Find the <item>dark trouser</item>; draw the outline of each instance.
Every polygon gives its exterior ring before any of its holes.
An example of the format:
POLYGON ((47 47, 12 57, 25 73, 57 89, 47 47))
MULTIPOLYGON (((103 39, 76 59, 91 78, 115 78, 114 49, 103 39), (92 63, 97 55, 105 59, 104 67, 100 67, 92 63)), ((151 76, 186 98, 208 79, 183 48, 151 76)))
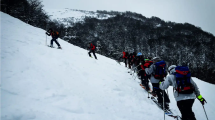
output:
POLYGON ((125 67, 127 67, 127 59, 126 58, 122 58, 124 59, 125 67))
POLYGON ((163 103, 163 94, 164 93, 164 103, 170 103, 170 101, 167 95, 165 89, 163 93, 163 90, 162 91, 159 87, 159 83, 152 83, 153 88, 153 92, 155 92, 158 97, 158 103, 163 103))
POLYGON ((195 115, 192 110, 193 102, 194 104, 195 99, 189 99, 185 100, 179 101, 178 100, 177 105, 182 115, 182 120, 196 120, 195 115))
POLYGON ((57 40, 53 38, 51 41, 51 46, 53 46, 53 40, 58 46, 59 48, 60 45, 57 40))
POLYGON ((146 87, 146 90, 149 90, 148 82, 149 82, 146 76, 145 71, 141 70, 140 72, 141 80, 141 84, 146 87))
POLYGON ((91 58, 91 51, 93 54, 95 59, 97 59, 96 55, 95 54, 95 50, 90 50, 88 53, 91 58))
POLYGON ((131 61, 132 60, 128 59, 128 64, 130 70, 131 68, 131 61))

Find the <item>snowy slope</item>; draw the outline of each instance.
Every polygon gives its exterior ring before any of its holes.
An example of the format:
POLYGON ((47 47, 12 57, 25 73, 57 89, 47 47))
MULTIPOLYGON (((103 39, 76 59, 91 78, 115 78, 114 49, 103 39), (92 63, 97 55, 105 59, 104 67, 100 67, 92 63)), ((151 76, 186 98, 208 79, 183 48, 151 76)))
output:
POLYGON ((85 16, 99 19, 108 19, 110 17, 114 17, 113 15, 105 14, 101 14, 93 11, 89 11, 79 10, 64 8, 66 9, 48 9, 46 10, 51 19, 54 19, 58 20, 66 25, 68 20, 73 22, 74 23, 84 21, 85 16))
MULTIPOLYGON (((59 42, 63 48, 62 50, 45 46, 45 42, 46 38, 44 30, 30 26, 15 18, 1 12, 1 97, 1 120, 86 120, 163 120, 163 113, 151 100, 147 98, 148 94, 139 86, 138 80, 134 80, 127 72, 127 70, 124 66, 118 64, 113 60, 97 54, 98 60, 91 58, 87 55, 87 51, 76 46, 70 44, 60 39, 59 42)), ((198 84, 202 94, 206 99, 208 103, 205 107, 210 120, 212 120, 215 116, 215 104, 214 106, 215 97, 213 92, 215 91, 215 86, 195 79, 196 83, 198 84)), ((201 104, 196 100, 193 109, 198 120, 206 120, 201 104)), ((176 113, 180 114, 172 94, 172 88, 169 88, 169 93, 171 101, 171 105, 170 108, 176 113)), ((171 118, 166 116, 166 120, 174 120, 171 118)), ((49 36, 48 41, 51 39, 49 36)))

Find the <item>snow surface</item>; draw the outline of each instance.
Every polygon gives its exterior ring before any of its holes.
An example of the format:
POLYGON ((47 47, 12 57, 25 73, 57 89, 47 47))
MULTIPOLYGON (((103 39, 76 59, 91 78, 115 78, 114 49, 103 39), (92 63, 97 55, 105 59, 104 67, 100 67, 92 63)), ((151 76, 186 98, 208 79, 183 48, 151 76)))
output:
MULTIPOLYGON (((50 48, 45 45, 46 37, 44 30, 31 26, 19 20, 1 12, 1 96, 1 120, 163 120, 163 113, 151 100, 147 98, 148 94, 139 86, 139 79, 134 80, 127 72, 127 68, 124 67, 124 64, 120 65, 113 60, 104 56, 97 54, 98 60, 89 57, 86 50, 68 43, 60 39, 59 42, 63 49, 50 48)), ((214 95, 215 86, 213 85, 194 78, 200 89, 202 95, 208 102, 205 106, 206 111, 210 120, 215 119, 215 93, 214 95)), ((206 120, 206 118, 202 106, 198 100, 196 100, 193 107, 197 120, 206 120)), ((168 90, 171 102, 170 107, 175 114, 180 114, 173 96, 171 86, 168 90)), ((173 120, 173 118, 166 116, 166 120, 173 120)), ((47 40, 49 44, 51 38, 47 36, 47 40)))
POLYGON ((67 25, 67 21, 69 20, 74 22, 74 23, 78 22, 83 21, 86 16, 89 17, 100 19, 107 19, 111 17, 114 17, 114 15, 102 14, 92 11, 89 11, 79 10, 64 8, 66 9, 48 9, 46 10, 51 19, 55 19, 58 20, 64 24, 67 25))

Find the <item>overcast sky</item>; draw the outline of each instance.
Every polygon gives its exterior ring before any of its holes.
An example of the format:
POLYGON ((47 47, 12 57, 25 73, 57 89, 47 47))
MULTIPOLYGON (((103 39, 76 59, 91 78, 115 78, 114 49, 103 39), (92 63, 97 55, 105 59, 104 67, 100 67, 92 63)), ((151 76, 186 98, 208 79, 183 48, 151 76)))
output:
POLYGON ((118 11, 122 11, 120 12, 129 11, 139 13, 147 17, 155 16, 160 18, 166 21, 170 21, 179 23, 183 23, 187 22, 195 25, 202 28, 202 30, 212 33, 215 37, 215 0, 42 0, 43 2, 44 8, 45 10, 50 9, 62 9, 67 8, 84 10, 93 11, 100 10, 104 10, 111 11, 109 10, 118 11))

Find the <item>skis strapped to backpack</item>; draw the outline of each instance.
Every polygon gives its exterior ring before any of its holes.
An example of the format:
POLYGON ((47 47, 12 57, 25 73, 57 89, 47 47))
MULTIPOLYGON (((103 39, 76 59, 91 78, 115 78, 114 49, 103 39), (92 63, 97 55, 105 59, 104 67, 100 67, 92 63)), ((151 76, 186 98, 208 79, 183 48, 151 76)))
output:
POLYGON ((176 72, 174 73, 176 77, 176 82, 177 86, 176 91, 181 94, 190 94, 194 92, 194 89, 190 81, 191 77, 191 73, 189 72, 189 68, 186 66, 177 66, 175 69, 176 72))
POLYGON ((166 72, 166 63, 164 61, 160 61, 156 63, 155 62, 156 69, 154 74, 154 78, 159 79, 164 79, 162 78, 166 77, 167 73, 166 72))

